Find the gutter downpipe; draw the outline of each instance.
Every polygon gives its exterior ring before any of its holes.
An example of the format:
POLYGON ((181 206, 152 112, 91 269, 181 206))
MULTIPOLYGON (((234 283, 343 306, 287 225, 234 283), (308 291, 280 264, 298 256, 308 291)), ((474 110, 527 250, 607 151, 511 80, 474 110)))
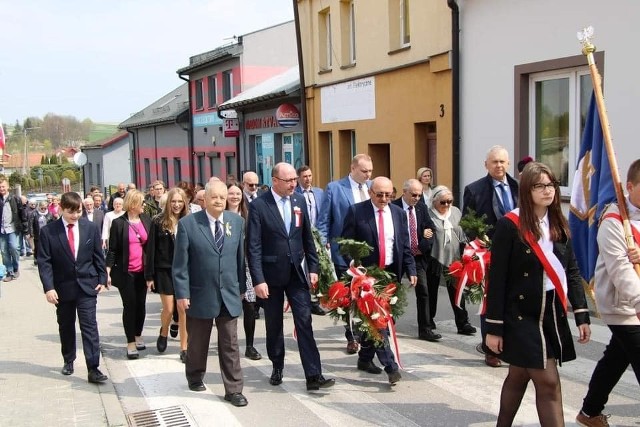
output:
POLYGON ((296 39, 298 60, 300 92, 301 112, 303 123, 303 144, 306 157, 306 165, 310 164, 310 153, 307 116, 306 99, 306 88, 304 74, 304 68, 302 46, 299 11, 298 10, 298 0, 292 0, 293 4, 296 39))
POLYGON ((136 133, 126 128, 127 132, 131 135, 131 141, 130 154, 132 154, 131 168, 132 176, 132 182, 136 184, 137 188, 141 188, 142 187, 140 182, 138 182, 138 170, 139 156, 136 150, 136 133))
POLYGON ((188 142, 189 164, 189 172, 190 182, 195 186, 195 165, 194 161, 195 151, 193 136, 192 111, 191 107, 192 91, 189 78, 184 78, 182 74, 178 74, 179 78, 184 81, 188 83, 188 97, 189 101, 188 114, 188 126, 187 130, 188 134, 188 142))
POLYGON ((448 7, 451 9, 452 31, 452 44, 451 57, 452 79, 452 187, 452 191, 454 196, 454 200, 461 200, 460 181, 460 108, 460 67, 459 63, 460 51, 460 38, 459 7, 455 0, 447 0, 448 7))

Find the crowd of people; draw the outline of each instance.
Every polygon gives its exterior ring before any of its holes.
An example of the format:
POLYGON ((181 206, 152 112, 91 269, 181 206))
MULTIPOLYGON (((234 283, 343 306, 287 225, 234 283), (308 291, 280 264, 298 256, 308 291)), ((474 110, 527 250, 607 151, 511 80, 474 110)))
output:
MULTIPOLYGON (((492 255, 486 299, 486 315, 480 316, 481 342, 478 346, 490 368, 510 364, 501 397, 498 425, 512 424, 529 380, 534 383, 540 422, 544 425, 560 425, 563 417, 558 366, 576 357, 566 314, 572 308, 580 344, 590 341, 589 310, 576 265, 567 222, 561 210, 559 185, 550 168, 527 157, 518 164, 518 180, 509 174, 509 152, 501 145, 490 148, 484 163, 487 175, 465 186, 460 209, 450 188, 437 184, 432 170, 423 166, 404 182, 398 199, 391 179, 373 176, 374 166, 370 156, 360 153, 353 158, 348 175, 321 188, 313 186, 313 173, 307 165, 296 170, 285 162, 273 167, 270 187, 260 187, 256 172, 245 172, 240 183, 230 176, 225 183, 214 177, 205 185, 193 187, 183 182, 167 191, 162 181, 154 181, 146 195, 131 185, 118 184, 118 190, 106 202, 97 188, 83 201, 68 193, 37 204, 27 216, 20 214, 19 201, 8 195, 8 182, 0 180, 0 207, 3 213, 0 242, 9 281, 19 275, 17 239, 10 235, 19 228, 29 238, 49 302, 57 304, 65 374, 73 373, 75 338, 71 339, 71 323, 77 309, 91 383, 104 381, 95 352, 95 295, 112 284, 121 293, 127 358, 136 360, 147 347, 143 339, 147 292, 159 292, 162 305, 156 348, 161 354, 167 350, 168 336, 180 337, 180 358, 184 364, 189 389, 202 392, 210 334, 215 323, 225 399, 237 406, 246 406, 237 336, 237 318, 242 314, 246 357, 255 361, 263 357, 254 345, 256 321, 262 308, 266 327, 266 353, 273 366, 269 382, 276 387, 283 382, 285 354, 282 317, 285 298, 292 311, 298 345, 308 391, 333 386, 336 379, 323 377, 320 354, 313 335, 312 316, 326 314, 309 289, 317 282, 319 263, 311 229, 317 228, 339 278, 345 274, 351 260, 340 253, 336 238, 343 237, 364 241, 374 249, 362 264, 376 265, 408 281, 416 293, 417 339, 436 342, 443 338, 436 325, 439 286, 446 286, 458 334, 476 335, 464 303, 456 300, 454 287, 445 277, 449 264, 460 257, 463 246, 471 239, 459 225, 464 214, 472 211, 489 225, 492 255), (96 235, 94 256, 84 261, 87 269, 75 271, 80 290, 69 291, 69 278, 58 279, 74 258, 60 259, 51 246, 56 233, 69 242, 70 254, 80 263, 79 244, 89 232, 96 235), (78 224, 72 234, 69 224, 78 224)), ((614 335, 593 377, 578 422, 584 425, 608 425, 602 412, 608 393, 630 363, 640 381, 640 279, 633 272, 633 264, 640 263, 640 252, 626 249, 614 204, 602 226, 601 251, 596 274, 612 287, 597 294, 598 306, 614 335), (624 300, 611 297, 614 292, 624 292, 624 300)), ((345 326, 346 352, 358 355, 355 368, 377 376, 384 371, 391 386, 403 378, 388 340, 388 328, 380 329, 383 345, 375 345, 369 337, 345 326), (373 363, 376 354, 382 368, 373 363)), ((640 160, 629 168, 627 202, 633 226, 640 228, 640 160)))

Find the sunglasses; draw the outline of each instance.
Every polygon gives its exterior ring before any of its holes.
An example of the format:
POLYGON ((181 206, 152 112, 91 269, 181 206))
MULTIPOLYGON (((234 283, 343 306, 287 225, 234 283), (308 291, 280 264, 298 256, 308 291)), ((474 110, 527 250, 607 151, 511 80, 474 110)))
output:
POLYGON ((391 193, 387 193, 379 192, 374 194, 376 198, 380 199, 385 198, 392 198, 392 194, 391 193))
POLYGON ((249 187, 257 187, 258 185, 257 183, 253 184, 246 183, 245 185, 249 187))
POLYGON ((439 203, 441 206, 451 205, 453 202, 453 200, 443 200, 439 201, 439 203))

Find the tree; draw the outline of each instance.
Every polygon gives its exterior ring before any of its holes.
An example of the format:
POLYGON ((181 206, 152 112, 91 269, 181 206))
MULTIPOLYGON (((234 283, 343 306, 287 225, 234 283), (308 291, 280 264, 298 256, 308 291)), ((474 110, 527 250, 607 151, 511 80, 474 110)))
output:
POLYGON ((74 171, 70 169, 66 169, 68 170, 63 171, 61 177, 63 178, 67 178, 69 179, 71 184, 73 184, 77 182, 76 179, 76 175, 74 171))
POLYGON ((47 160, 46 155, 43 154, 41 159, 40 164, 43 165, 47 164, 47 160))
POLYGON ((20 134, 22 133, 22 126, 21 126, 19 121, 16 118, 16 122, 14 126, 13 135, 20 134))

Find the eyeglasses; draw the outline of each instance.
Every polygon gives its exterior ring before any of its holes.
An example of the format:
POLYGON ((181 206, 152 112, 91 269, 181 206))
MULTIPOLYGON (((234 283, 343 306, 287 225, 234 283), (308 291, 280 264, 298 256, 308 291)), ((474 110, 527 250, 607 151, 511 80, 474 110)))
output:
POLYGON ((388 198, 392 198, 392 193, 388 193, 378 192, 379 193, 374 193, 375 197, 379 199, 388 198))
POLYGON ((298 177, 294 177, 289 179, 283 179, 278 177, 274 177, 274 178, 279 180, 288 184, 296 183, 298 179, 298 177))
POLYGON ((443 200, 439 201, 439 203, 441 206, 451 205, 453 202, 453 200, 443 200))
POLYGON ((557 187, 557 183, 553 182, 545 184, 539 183, 532 185, 533 190, 538 192, 542 192, 546 190, 555 191, 557 187))
POLYGON ((421 193, 409 193, 409 195, 413 198, 419 198, 421 197, 421 193))

